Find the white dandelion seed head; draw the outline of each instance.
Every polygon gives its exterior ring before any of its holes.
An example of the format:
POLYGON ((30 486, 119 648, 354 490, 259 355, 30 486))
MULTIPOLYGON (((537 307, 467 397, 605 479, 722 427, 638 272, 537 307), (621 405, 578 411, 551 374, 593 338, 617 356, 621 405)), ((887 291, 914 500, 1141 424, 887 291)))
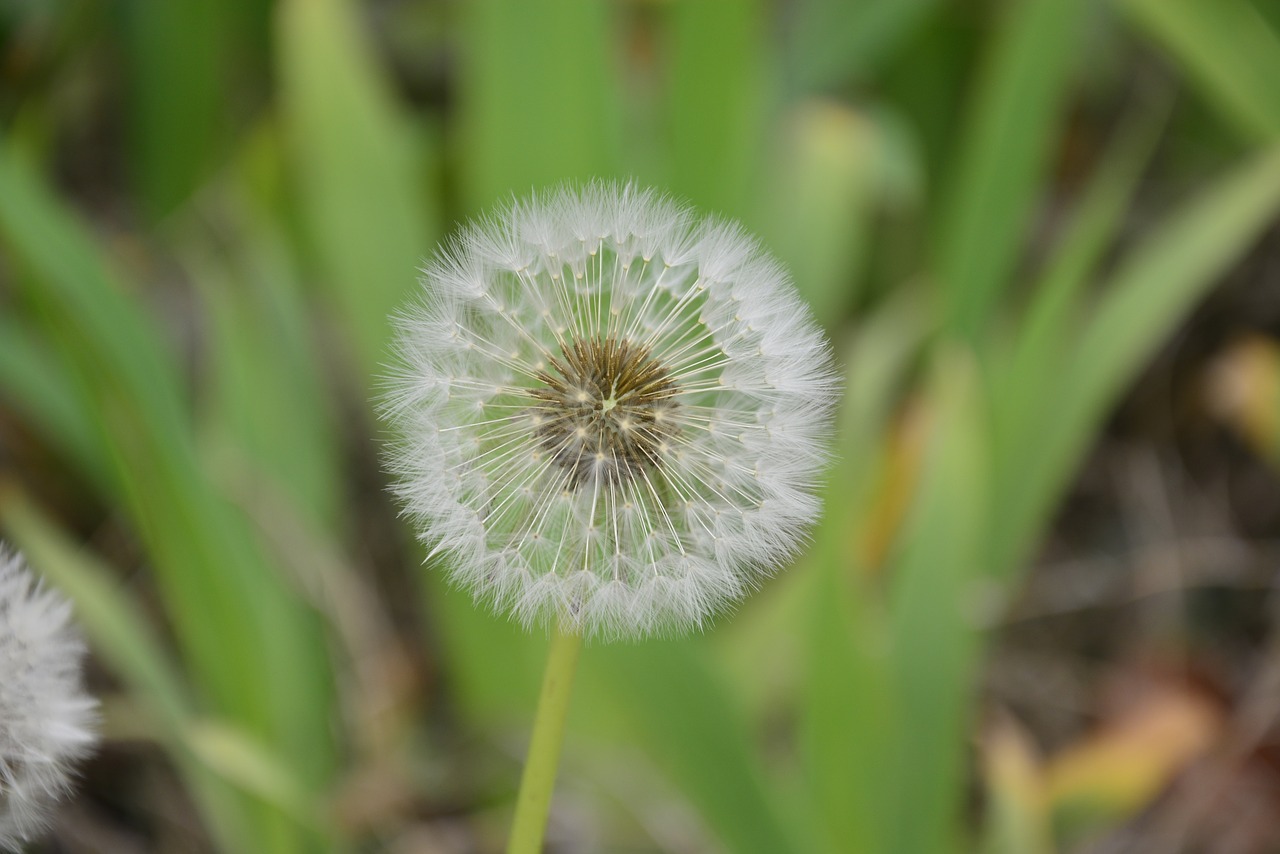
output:
POLYGON ((711 614, 736 601, 794 554, 820 509, 814 490, 825 462, 836 386, 828 344, 780 266, 735 224, 696 217, 669 199, 631 185, 594 184, 533 197, 466 228, 423 270, 421 302, 398 319, 399 363, 382 411, 400 437, 388 457, 400 499, 457 584, 528 626, 558 621, 566 630, 616 639, 701 626, 711 614))
POLYGON ((16 850, 45 827, 56 801, 68 790, 75 764, 90 752, 96 740, 94 728, 96 702, 81 689, 80 669, 85 648, 71 626, 71 605, 65 598, 36 582, 22 558, 0 544, 0 849, 16 850))

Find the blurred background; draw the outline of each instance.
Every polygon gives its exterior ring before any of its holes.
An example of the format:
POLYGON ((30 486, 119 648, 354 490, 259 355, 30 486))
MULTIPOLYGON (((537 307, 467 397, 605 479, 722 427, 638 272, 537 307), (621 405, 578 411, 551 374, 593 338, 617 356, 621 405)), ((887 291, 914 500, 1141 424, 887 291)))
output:
POLYGON ((1280 3, 1240 0, 0 0, 0 527, 44 576, 73 597, 93 654, 88 679, 103 702, 104 744, 40 852, 373 852, 458 854, 502 849, 547 638, 527 635, 444 586, 388 499, 374 408, 388 356, 388 314, 413 293, 419 261, 463 219, 532 188, 596 176, 633 178, 743 222, 783 259, 835 344, 846 386, 824 516, 803 558, 698 637, 586 649, 547 843, 549 852, 990 852, 1280 852, 1280 643, 1276 589, 1280 550, 1280 3))

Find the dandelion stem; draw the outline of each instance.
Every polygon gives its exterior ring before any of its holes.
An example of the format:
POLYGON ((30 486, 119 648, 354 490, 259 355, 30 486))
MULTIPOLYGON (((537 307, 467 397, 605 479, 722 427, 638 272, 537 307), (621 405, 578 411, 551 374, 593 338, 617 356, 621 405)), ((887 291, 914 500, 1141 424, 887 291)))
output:
POLYGON ((561 751, 574 675, 581 646, 581 635, 574 633, 566 633, 557 627, 552 638, 530 744, 520 786, 507 854, 540 854, 561 751))

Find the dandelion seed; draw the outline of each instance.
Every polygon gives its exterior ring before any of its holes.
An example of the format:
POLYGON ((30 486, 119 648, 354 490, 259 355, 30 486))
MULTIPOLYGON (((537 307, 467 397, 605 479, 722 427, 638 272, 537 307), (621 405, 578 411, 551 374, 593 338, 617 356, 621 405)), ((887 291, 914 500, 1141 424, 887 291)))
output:
POLYGON ((778 264, 734 224, 699 219, 666 198, 629 186, 593 185, 523 201, 464 230, 424 271, 422 303, 399 320, 400 365, 383 411, 401 437, 390 457, 398 494, 435 552, 446 556, 453 581, 526 625, 557 622, 566 630, 615 638, 700 626, 714 612, 734 602, 793 555, 820 509, 813 489, 824 460, 835 386, 828 345, 778 264))
POLYGON ((84 647, 70 626, 71 606, 62 596, 41 587, 33 578, 21 557, 9 552, 0 543, 0 849, 15 850, 45 827, 55 803, 68 790, 75 763, 90 751, 96 739, 92 727, 96 703, 80 688, 80 670, 84 647))

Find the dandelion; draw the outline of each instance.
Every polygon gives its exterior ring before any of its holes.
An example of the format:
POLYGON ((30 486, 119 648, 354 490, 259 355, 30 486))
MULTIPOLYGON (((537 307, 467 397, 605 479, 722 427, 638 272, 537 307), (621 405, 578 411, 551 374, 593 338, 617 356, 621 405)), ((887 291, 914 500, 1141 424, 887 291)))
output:
POLYGON ((582 636, 629 638, 702 626, 712 614, 736 601, 793 554, 820 510, 814 489, 824 459, 835 386, 828 345, 790 285, 785 271, 734 224, 694 218, 689 211, 656 194, 631 187, 598 184, 534 198, 464 230, 423 272, 424 300, 400 320, 398 344, 402 365, 383 409, 401 437, 390 459, 404 506, 459 586, 526 625, 551 624, 555 629, 512 826, 508 854, 540 852, 582 636))
POLYGON ((829 347, 780 266, 734 224, 694 218, 689 211, 650 191, 599 184, 518 202, 499 215, 466 228, 423 272, 424 300, 399 321, 398 349, 402 363, 384 410, 401 438, 390 460, 404 506, 459 586, 526 625, 550 624, 572 633, 621 639, 699 627, 713 614, 736 601, 793 555, 820 509, 813 490, 825 457, 834 386, 829 347))
POLYGON ((92 728, 95 703, 80 687, 80 670, 84 647, 70 626, 71 608, 69 601, 36 583, 21 556, 8 552, 0 543, 0 849, 16 849, 45 827, 54 804, 68 789, 74 764, 88 753, 96 740, 92 728))

